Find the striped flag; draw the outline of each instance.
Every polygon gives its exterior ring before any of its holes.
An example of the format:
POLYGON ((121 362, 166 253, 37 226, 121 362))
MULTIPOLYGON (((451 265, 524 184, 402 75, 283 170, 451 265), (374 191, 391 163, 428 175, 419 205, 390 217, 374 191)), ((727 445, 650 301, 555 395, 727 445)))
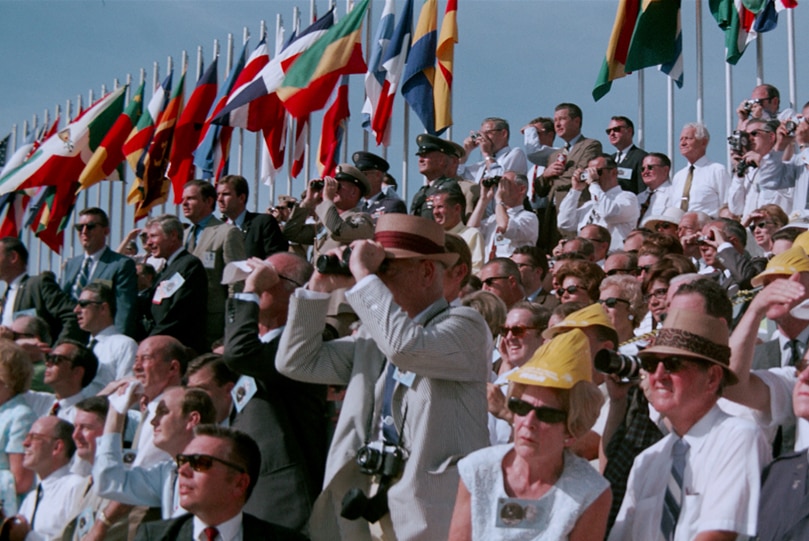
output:
POLYGON ((454 47, 458 40, 457 11, 457 0, 448 0, 440 32, 436 51, 437 65, 434 90, 435 112, 435 128, 437 133, 441 133, 452 124, 452 87, 453 77, 454 47))
POLYGON ((141 116, 136 125, 123 145, 123 150, 125 157, 131 168, 139 177, 142 173, 137 170, 141 159, 150 146, 155 129, 157 120, 167 105, 170 94, 172 82, 172 73, 170 73, 155 91, 146 109, 141 116))
POLYGON ((626 76, 625 66, 627 59, 627 55, 639 13, 639 0, 620 0, 617 10, 612 31, 600 72, 592 92, 593 97, 596 102, 610 91, 613 80, 626 76))
POLYGON ((425 129, 431 134, 435 134, 435 110, 433 93, 435 74, 437 31, 437 0, 424 0, 417 24, 413 34, 412 43, 404 69, 402 89, 402 94, 407 102, 420 119, 425 129))
POLYGON ((402 13, 397 23, 383 61, 383 66, 386 75, 378 105, 372 120, 372 128, 376 136, 376 143, 388 146, 390 141, 391 123, 394 101, 401 82, 407 57, 409 52, 412 32, 413 0, 406 0, 402 13))
POLYGON ((318 166, 321 176, 333 176, 339 161, 339 154, 350 115, 348 99, 348 75, 342 75, 340 81, 330 97, 330 102, 323 117, 321 137, 319 142, 318 155, 318 166))
POLYGON ((684 80, 684 67, 682 43, 682 35, 681 12, 678 8, 675 42, 675 52, 672 61, 661 64, 658 69, 666 74, 677 84, 678 88, 682 88, 684 80))
MULTIPOLYGON (((362 110, 362 125, 367 131, 374 132, 372 125, 373 117, 379 105, 380 96, 385 90, 386 71, 383 65, 385 54, 393 35, 395 18, 393 0, 386 0, 372 48, 365 80, 366 97, 362 110)), ((376 134, 377 145, 383 138, 385 134, 376 134)))

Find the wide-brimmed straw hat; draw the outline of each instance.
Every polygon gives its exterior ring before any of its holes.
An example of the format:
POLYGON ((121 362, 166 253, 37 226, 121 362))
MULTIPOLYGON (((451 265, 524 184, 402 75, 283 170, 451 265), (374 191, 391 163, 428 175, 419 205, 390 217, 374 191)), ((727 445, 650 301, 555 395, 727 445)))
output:
POLYGON ((397 213, 390 213, 379 216, 374 235, 374 240, 382 245, 390 258, 397 259, 403 259, 412 258, 437 260, 450 267, 455 264, 458 258, 458 254, 446 252, 444 230, 441 225, 431 220, 417 216, 397 213))
POLYGON ((685 212, 679 208, 675 207, 667 207, 661 214, 649 216, 643 220, 641 227, 654 231, 658 223, 663 222, 672 224, 678 226, 685 212))

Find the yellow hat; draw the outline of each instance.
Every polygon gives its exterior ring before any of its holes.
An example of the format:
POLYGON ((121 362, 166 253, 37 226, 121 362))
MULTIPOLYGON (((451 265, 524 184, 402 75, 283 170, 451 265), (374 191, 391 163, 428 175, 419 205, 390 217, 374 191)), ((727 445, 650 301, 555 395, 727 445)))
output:
MULTIPOLYGON (((809 258, 803 248, 794 244, 791 248, 773 257, 768 263, 765 270, 756 276, 751 280, 751 284, 755 287, 762 285, 766 276, 776 276, 787 277, 799 272, 809 272, 809 258)), ((799 238, 805 235, 805 233, 799 236, 799 238)))
POLYGON ((545 339, 550 339, 561 333, 577 328, 585 328, 593 326, 603 326, 615 331, 615 328, 600 303, 594 303, 588 306, 570 314, 562 321, 545 330, 542 335, 545 339))
POLYGON ((588 339, 582 331, 575 329, 558 336, 543 345, 536 351, 528 362, 510 374, 507 379, 514 382, 529 385, 551 387, 565 389, 571 389, 578 381, 592 381, 592 366, 588 339))
POLYGON ((804 252, 809 253, 809 231, 805 231, 796 237, 793 243, 793 247, 798 247, 803 248, 804 252))

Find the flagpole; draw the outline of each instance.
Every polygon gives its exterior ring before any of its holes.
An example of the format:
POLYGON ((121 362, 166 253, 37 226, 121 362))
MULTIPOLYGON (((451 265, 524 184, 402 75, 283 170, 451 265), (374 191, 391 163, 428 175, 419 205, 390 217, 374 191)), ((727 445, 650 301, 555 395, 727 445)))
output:
MULTIPOLYGON (((244 129, 240 127, 238 130, 239 137, 238 142, 238 150, 237 173, 243 176, 244 145, 244 129)), ((250 36, 248 27, 244 26, 243 29, 243 46, 248 42, 250 36)))
POLYGON ((402 101, 404 106, 403 111, 403 141, 402 174, 402 195, 405 202, 409 201, 408 192, 408 167, 409 145, 409 111, 410 109, 408 103, 403 99, 402 101))
MULTIPOLYGON (((341 161, 344 163, 348 162, 349 129, 348 131, 349 119, 346 119, 346 128, 343 132, 342 142, 340 146, 341 154, 341 161)), ((346 16, 353 10, 354 6, 352 0, 346 0, 346 16)), ((350 94, 350 85, 347 85, 346 91, 347 95, 350 94)), ((366 45, 366 66, 367 64, 368 47, 366 45)), ((367 132, 362 130, 365 134, 363 139, 367 140, 367 132)), ((339 87, 340 82, 338 78, 338 86, 334 87, 336 91, 339 87)), ((368 9, 370 13, 370 1, 369 3, 368 9)))
MULTIPOLYGON (((366 46, 365 57, 366 65, 369 65, 370 61, 371 44, 372 36, 371 32, 372 20, 372 8, 373 2, 369 2, 367 10, 367 19, 365 36, 366 46)), ((367 130, 363 129, 363 150, 368 152, 369 142, 369 134, 367 130)))
MULTIPOLYGON (((727 62, 725 62, 725 94, 726 102, 725 106, 726 110, 726 133, 731 134, 734 129, 733 122, 734 112, 732 94, 732 66, 727 62)), ((730 169, 732 163, 729 152, 727 155, 727 164, 730 169)))
POLYGON ((793 9, 787 9, 787 47, 789 88, 790 100, 791 105, 794 109, 798 109, 796 78, 795 53, 795 39, 794 16, 793 9))
MULTIPOLYGON (((291 115, 287 115, 287 131, 288 143, 286 146, 288 158, 287 165, 287 194, 291 196, 293 194, 292 189, 292 173, 295 157, 296 131, 296 122, 291 115)), ((297 35, 300 28, 299 8, 295 5, 293 8, 292 22, 293 34, 297 35)))
MULTIPOLYGON (((260 162, 264 145, 263 142, 263 134, 262 130, 257 130, 255 136, 254 168, 253 181, 253 192, 257 201, 259 194, 259 177, 261 174, 261 167, 260 162)), ((267 27, 266 22, 263 18, 260 22, 260 40, 267 40, 267 27)), ((272 54, 267 55, 272 59, 272 54)), ((269 44, 268 46, 268 53, 269 51, 269 44)))
POLYGON ((645 89, 644 80, 644 69, 637 70, 638 80, 638 114, 637 131, 638 145, 640 148, 644 148, 645 131, 644 126, 645 117, 644 98, 645 94, 644 89, 645 89))
POLYGON ((674 147, 674 136, 675 131, 674 121, 675 123, 674 114, 674 81, 671 77, 667 77, 667 155, 673 160, 675 148, 674 147))
POLYGON ((763 36, 761 32, 757 33, 756 42, 756 86, 762 85, 764 81, 763 60, 763 36))
POLYGON ((703 68, 703 53, 702 30, 702 0, 695 0, 696 15, 695 20, 696 45, 697 53, 696 63, 697 71, 697 92, 696 103, 697 109, 696 111, 697 121, 703 123, 704 112, 703 93, 704 93, 703 68))

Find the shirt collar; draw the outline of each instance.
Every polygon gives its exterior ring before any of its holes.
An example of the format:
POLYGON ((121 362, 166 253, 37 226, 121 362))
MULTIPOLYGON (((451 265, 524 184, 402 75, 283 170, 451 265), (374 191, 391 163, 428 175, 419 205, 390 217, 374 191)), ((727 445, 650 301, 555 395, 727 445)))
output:
POLYGON ((232 541, 242 529, 243 515, 241 511, 233 517, 217 525, 210 525, 206 524, 195 515, 193 519, 193 540, 206 539, 203 532, 205 528, 213 526, 218 530, 219 534, 224 541, 232 541))
POLYGON ((174 253, 172 253, 166 261, 166 264, 164 268, 167 267, 172 264, 172 263, 185 248, 181 245, 174 253))
POLYGON ((232 219, 232 224, 241 229, 244 223, 246 216, 247 211, 245 208, 233 221, 232 219))
POLYGON ((285 326, 281 326, 277 328, 272 329, 259 337, 259 340, 263 343, 267 343, 271 342, 274 338, 278 336, 282 333, 285 326))

